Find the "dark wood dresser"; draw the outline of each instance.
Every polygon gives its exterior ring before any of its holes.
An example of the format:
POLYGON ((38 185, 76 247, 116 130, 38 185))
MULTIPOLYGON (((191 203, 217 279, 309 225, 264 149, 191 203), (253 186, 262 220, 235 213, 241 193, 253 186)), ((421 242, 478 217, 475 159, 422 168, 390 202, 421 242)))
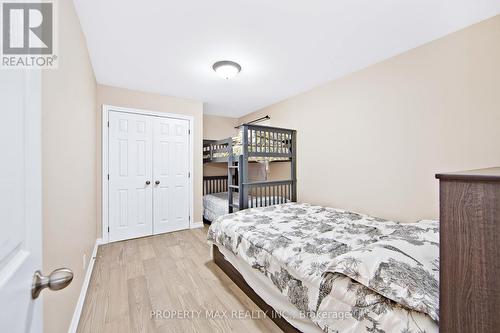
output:
POLYGON ((500 333, 500 167, 478 170, 441 174, 436 175, 440 182, 440 333, 500 333))

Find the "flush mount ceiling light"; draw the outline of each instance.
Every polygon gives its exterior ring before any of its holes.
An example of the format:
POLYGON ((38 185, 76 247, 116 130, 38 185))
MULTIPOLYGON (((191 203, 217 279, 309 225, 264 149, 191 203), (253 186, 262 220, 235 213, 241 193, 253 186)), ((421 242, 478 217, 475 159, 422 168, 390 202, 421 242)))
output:
POLYGON ((228 61, 227 60, 223 61, 219 61, 213 64, 213 70, 221 77, 225 79, 229 79, 234 78, 241 70, 241 66, 237 63, 232 61, 228 61))

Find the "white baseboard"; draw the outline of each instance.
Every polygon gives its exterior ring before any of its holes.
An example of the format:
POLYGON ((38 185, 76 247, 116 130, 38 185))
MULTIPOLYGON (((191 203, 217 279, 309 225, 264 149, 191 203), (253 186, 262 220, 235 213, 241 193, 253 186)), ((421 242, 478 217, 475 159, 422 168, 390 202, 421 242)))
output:
POLYGON ((203 222, 195 222, 191 224, 190 229, 203 228, 204 226, 203 222))
POLYGON ((70 326, 67 333, 76 333, 78 326, 85 299, 89 285, 92 272, 94 265, 98 247, 100 245, 103 243, 102 239, 97 239, 88 265, 78 300, 75 309, 70 326))

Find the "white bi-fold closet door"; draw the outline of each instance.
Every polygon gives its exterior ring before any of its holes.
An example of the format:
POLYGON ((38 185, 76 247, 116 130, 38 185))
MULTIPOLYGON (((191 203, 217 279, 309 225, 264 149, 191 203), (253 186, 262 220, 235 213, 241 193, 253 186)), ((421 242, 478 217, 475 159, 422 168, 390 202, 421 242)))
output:
POLYGON ((109 207, 109 241, 115 241, 179 230, 189 228, 189 214, 190 210, 189 199, 189 120, 111 111, 109 117, 108 161, 109 165, 108 197, 109 207))

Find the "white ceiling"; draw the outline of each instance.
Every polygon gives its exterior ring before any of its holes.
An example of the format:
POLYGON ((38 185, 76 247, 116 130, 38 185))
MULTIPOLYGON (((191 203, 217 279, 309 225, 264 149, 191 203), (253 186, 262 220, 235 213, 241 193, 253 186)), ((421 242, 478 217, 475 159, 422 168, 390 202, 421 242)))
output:
POLYGON ((457 30, 500 13, 500 0, 299 0, 149 0, 145 1, 119 0, 74 0, 87 41, 97 81, 103 84, 192 99, 205 102, 205 113, 237 117, 269 105, 457 30), (232 60, 241 64, 243 70, 234 80, 225 81, 212 71, 211 65, 218 60, 232 60))

